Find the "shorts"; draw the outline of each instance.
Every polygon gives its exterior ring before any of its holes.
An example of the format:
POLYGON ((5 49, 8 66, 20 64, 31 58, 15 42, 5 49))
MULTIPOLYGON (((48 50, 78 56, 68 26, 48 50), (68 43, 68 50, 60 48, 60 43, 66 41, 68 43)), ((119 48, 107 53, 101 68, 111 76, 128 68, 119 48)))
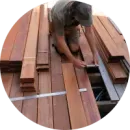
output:
MULTIPOLYGON (((66 28, 64 29, 65 35, 65 40, 68 46, 69 43, 70 44, 78 44, 79 43, 80 31, 81 30, 77 29, 77 27, 69 27, 71 28, 66 28)), ((54 44, 55 46, 57 42, 56 43, 56 38, 54 44)))

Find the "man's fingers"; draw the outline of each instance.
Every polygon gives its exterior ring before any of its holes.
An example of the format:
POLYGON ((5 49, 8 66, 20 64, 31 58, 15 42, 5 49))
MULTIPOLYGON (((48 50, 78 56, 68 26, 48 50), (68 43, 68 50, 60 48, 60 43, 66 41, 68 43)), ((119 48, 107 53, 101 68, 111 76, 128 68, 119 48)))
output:
POLYGON ((83 60, 82 63, 85 67, 86 65, 86 64, 83 60))

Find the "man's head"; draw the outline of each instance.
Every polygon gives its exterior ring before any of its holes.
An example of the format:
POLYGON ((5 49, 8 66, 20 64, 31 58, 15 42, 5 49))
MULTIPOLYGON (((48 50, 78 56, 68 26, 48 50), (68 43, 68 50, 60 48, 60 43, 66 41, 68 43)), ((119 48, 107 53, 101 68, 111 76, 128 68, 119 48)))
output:
POLYGON ((92 23, 92 9, 91 5, 86 4, 81 2, 74 2, 74 7, 73 5, 74 9, 74 13, 75 12, 74 16, 77 21, 79 21, 80 24, 84 26, 90 26, 92 23))

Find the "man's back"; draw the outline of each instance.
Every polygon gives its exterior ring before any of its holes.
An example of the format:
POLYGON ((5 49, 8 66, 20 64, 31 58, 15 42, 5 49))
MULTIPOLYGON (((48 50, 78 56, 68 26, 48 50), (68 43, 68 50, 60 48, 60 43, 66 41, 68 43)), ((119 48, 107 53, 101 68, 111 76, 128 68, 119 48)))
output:
POLYGON ((68 24, 68 26, 72 24, 72 22, 71 17, 69 13, 71 12, 69 12, 70 10, 69 11, 70 3, 74 2, 76 0, 59 0, 52 9, 52 18, 54 22, 54 24, 58 24, 59 28, 61 26, 67 26, 68 24))

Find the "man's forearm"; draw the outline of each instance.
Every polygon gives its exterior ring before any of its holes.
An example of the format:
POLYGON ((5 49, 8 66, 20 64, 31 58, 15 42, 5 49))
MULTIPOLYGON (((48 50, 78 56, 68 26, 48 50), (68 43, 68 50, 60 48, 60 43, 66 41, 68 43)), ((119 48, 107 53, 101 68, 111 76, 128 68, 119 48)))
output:
POLYGON ((65 41, 63 40, 58 40, 57 42, 58 46, 63 52, 70 61, 73 61, 74 59, 74 57, 70 51, 65 41))

